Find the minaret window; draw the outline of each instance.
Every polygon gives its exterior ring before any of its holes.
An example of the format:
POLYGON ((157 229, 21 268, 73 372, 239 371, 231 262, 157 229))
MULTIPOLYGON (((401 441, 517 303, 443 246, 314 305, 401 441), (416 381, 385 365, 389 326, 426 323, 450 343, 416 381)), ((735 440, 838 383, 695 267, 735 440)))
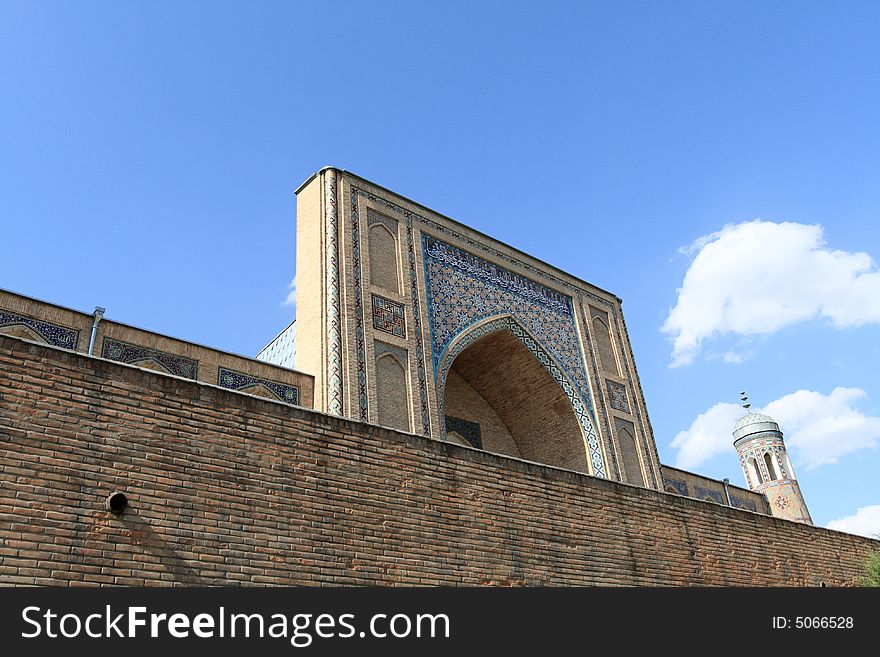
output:
POLYGON ((748 460, 749 471, 754 481, 754 485, 758 485, 764 482, 757 462, 753 457, 748 460))
POLYGON ((772 460, 771 454, 768 452, 764 452, 764 459, 767 469, 768 474, 771 480, 775 480, 779 478, 777 471, 772 460))

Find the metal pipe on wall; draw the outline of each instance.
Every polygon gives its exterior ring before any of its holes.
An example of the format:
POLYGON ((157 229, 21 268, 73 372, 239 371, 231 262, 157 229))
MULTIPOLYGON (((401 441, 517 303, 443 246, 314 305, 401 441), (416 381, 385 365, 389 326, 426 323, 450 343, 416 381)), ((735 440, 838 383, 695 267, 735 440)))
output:
POLYGON ((103 317, 106 310, 105 308, 96 306, 93 315, 93 322, 88 350, 88 355, 93 355, 93 351, 95 343, 98 325, 103 317))

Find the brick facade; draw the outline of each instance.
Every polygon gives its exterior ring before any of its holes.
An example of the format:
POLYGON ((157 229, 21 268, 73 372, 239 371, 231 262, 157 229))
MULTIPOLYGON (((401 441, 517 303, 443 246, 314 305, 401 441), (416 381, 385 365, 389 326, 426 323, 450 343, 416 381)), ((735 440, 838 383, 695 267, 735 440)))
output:
MULTIPOLYGON (((626 328, 620 298, 430 209, 346 171, 327 166, 304 183, 297 192, 297 368, 315 376, 314 409, 355 420, 410 427, 411 432, 438 440, 463 441, 462 436, 447 436, 446 403, 446 370, 454 359, 451 352, 485 323, 511 317, 521 340, 552 373, 578 420, 568 429, 567 444, 578 443, 579 453, 540 462, 566 466, 610 480, 639 482, 651 489, 662 490, 660 463, 626 328), (404 355, 396 358, 405 374, 390 376, 389 346, 404 355), (615 429, 619 420, 632 426, 622 451, 615 429), (623 457, 627 456, 630 472, 624 474, 623 457)), ((537 401, 542 394, 517 396, 523 415, 536 416, 547 426, 555 415, 537 401)), ((492 440, 492 412, 458 419, 488 426, 486 446, 508 443, 503 453, 514 454, 509 436, 492 440)), ((513 368, 501 369, 497 381, 516 381, 521 390, 530 384, 513 368)), ((522 429, 511 418, 501 417, 510 436, 522 429)), ((463 414, 469 405, 460 399, 451 402, 463 414)))
POLYGON ((773 585, 852 584, 876 541, 525 462, 409 434, 403 434, 193 381, 0 335, 0 584, 214 584, 773 585), (119 517, 103 509, 104 498, 113 490, 125 490, 131 507, 119 517))

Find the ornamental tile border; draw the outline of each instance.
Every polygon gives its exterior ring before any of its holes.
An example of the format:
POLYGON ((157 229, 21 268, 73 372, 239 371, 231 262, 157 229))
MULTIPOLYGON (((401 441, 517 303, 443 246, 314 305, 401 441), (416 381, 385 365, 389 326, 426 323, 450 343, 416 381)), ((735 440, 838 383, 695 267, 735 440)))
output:
POLYGON ((590 389, 573 315, 571 298, 555 292, 427 235, 423 235, 423 251, 433 362, 436 372, 443 354, 453 340, 474 325, 491 317, 509 314, 547 349, 577 387, 584 402, 591 408, 590 389))
POLYGON ((726 502, 721 492, 706 488, 702 486, 696 485, 694 487, 694 498, 705 501, 705 497, 709 497, 713 501, 719 504, 726 505, 726 502))
POLYGON ((27 327, 35 332, 50 345, 64 349, 75 350, 78 343, 79 331, 63 326, 5 310, 0 310, 0 327, 7 327, 19 325, 27 327))
POLYGON ((299 386, 277 382, 228 369, 221 366, 218 370, 218 386, 237 391, 247 392, 244 388, 256 385, 262 385, 278 398, 282 402, 293 405, 299 405, 299 386))
MULTIPOLYGON (((420 311, 420 303, 414 242, 413 218, 426 224, 429 220, 372 193, 351 184, 352 199, 351 204, 353 222, 357 222, 359 218, 358 198, 362 197, 367 200, 403 216, 407 234, 408 256, 409 262, 411 299, 413 318, 413 331, 416 343, 416 361, 419 384, 423 436, 431 436, 430 421, 424 352, 424 339, 420 311)), ((359 274, 355 277, 356 299, 362 284, 360 280, 360 247, 353 251, 354 267, 359 274)), ((360 377, 360 362, 366 360, 363 341, 355 343, 358 355, 360 377)), ((364 386, 364 395, 359 395, 362 417, 366 410, 366 391, 364 386)), ((370 221, 370 208, 367 208, 368 222, 370 221)), ((355 245, 360 243, 355 239, 355 245)))
POLYGON ((106 359, 127 364, 136 365, 148 360, 152 360, 158 363, 170 373, 183 378, 194 379, 198 378, 198 361, 193 359, 133 344, 106 337, 103 339, 102 357, 106 359))
MULTIPOLYGON (((412 220, 418 220, 421 228, 426 227, 439 234, 450 236, 481 252, 489 254, 495 258, 516 266, 560 287, 587 298, 614 311, 613 303, 598 295, 568 282, 528 263, 472 238, 452 228, 439 223, 366 190, 350 181, 351 197, 352 227, 356 316, 355 320, 356 336, 355 350, 358 363, 359 401, 361 417, 365 418, 367 414, 367 403, 365 365, 366 359, 364 340, 362 335, 364 316, 360 303, 362 283, 361 279, 358 198, 361 197, 404 217, 406 222, 410 267, 413 320, 416 343, 416 358, 418 370, 424 435, 430 436, 430 425, 427 395, 424 341, 425 337, 421 326, 420 307, 414 248, 415 242, 412 220)), ((587 395, 586 402, 591 407, 591 398, 587 395)), ((654 481, 653 468, 649 474, 654 481)))
POLYGON ((341 316, 339 286, 339 249, 338 245, 339 229, 336 172, 329 169, 326 179, 325 200, 327 205, 326 254, 328 320, 327 327, 328 350, 327 367, 328 412, 339 417, 343 414, 341 316))
POLYGON ((756 504, 752 501, 730 495, 732 507, 748 510, 753 512, 757 512, 756 504))
MULTIPOLYGON (((422 224, 437 233, 450 236, 478 250, 488 254, 495 258, 514 265, 550 282, 559 287, 563 287, 572 292, 576 291, 607 307, 613 307, 612 303, 600 296, 576 286, 564 280, 530 264, 482 242, 476 240, 448 226, 439 223, 424 216, 401 207, 390 201, 352 185, 357 191, 374 202, 403 215, 410 219, 415 218, 422 224)), ((489 237, 493 241, 497 241, 489 237)))
POLYGON ((424 357, 424 341, 420 310, 420 298, 417 275, 413 233, 412 216, 406 216, 406 228, 408 244, 408 255, 410 274, 410 284, 414 331, 416 342, 417 365, 420 393, 420 401, 423 430, 423 435, 430 436, 430 415, 429 411, 425 364, 424 357))
POLYGON ((352 186, 351 203, 351 231, 353 263, 352 272, 354 283, 355 327, 355 346, 357 370, 359 419, 363 422, 369 421, 366 369, 365 335, 362 284, 362 272, 360 254, 360 220, 358 204, 359 192, 352 186))
POLYGON ((663 480, 664 492, 667 486, 671 486, 676 489, 677 494, 682 496, 689 497, 689 493, 688 486, 686 482, 669 477, 664 477, 663 480))
MULTIPOLYGON (((611 432, 609 419, 610 415, 605 403, 605 396, 600 394, 595 397, 596 414, 604 429, 606 453, 610 461, 610 471, 614 479, 618 481, 624 481, 617 456, 617 449, 616 436, 611 432)), ((585 351, 595 381, 600 381, 601 377, 599 372, 597 355, 594 351, 590 331, 590 321, 588 321, 588 306, 580 298, 581 308, 581 317, 584 334, 583 341, 586 347, 585 351)))

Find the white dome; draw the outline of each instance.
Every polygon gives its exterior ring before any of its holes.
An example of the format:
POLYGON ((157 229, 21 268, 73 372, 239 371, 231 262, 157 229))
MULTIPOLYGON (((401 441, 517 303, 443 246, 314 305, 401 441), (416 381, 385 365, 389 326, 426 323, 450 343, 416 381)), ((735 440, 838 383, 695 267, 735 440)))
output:
POLYGON ((733 436, 735 441, 745 436, 759 432, 772 431, 780 432, 779 427, 775 420, 769 416, 758 413, 748 413, 739 419, 735 425, 733 431, 733 436))

